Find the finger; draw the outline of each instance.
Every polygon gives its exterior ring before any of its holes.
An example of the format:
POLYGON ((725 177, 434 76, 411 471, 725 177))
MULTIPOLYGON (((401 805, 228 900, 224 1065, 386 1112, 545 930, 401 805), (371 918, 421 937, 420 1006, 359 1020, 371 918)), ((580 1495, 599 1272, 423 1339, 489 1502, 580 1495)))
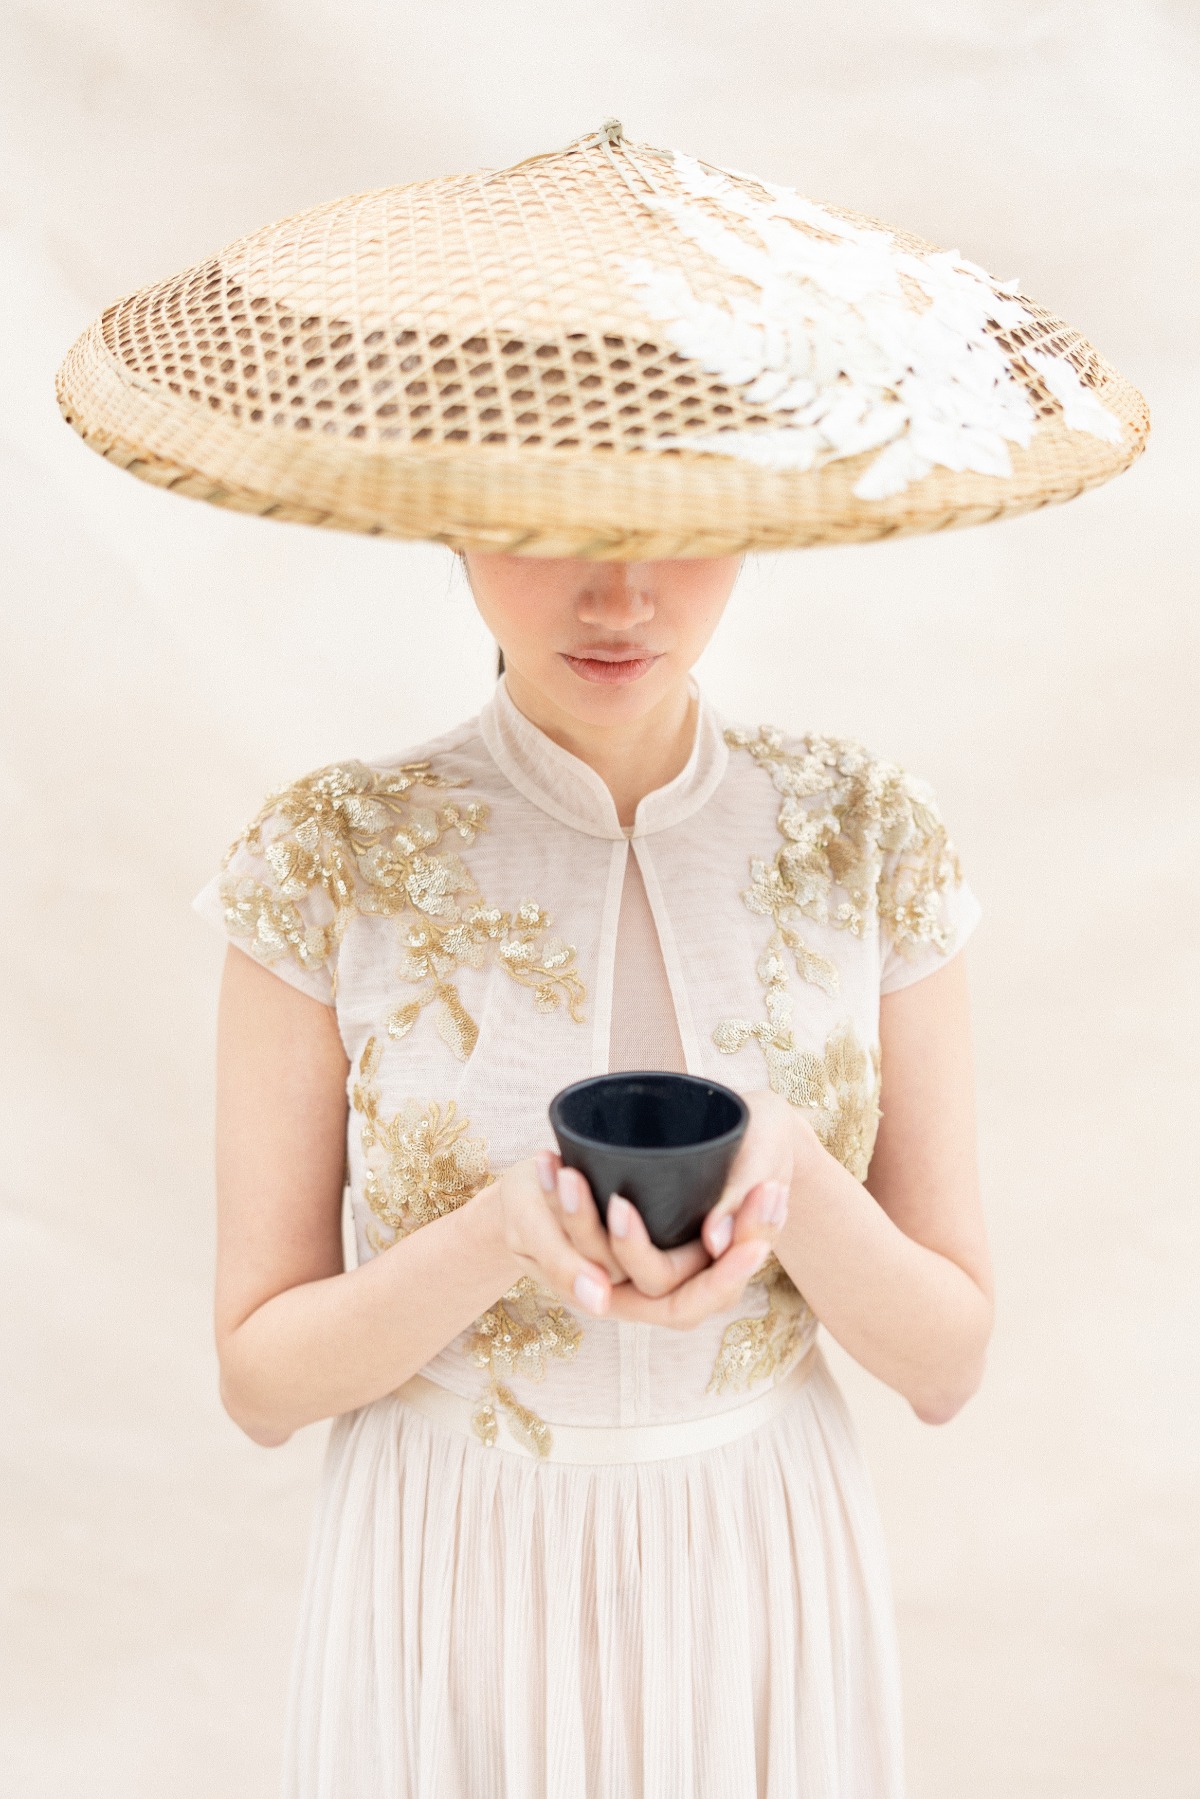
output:
POLYGON ((711 1253, 718 1256, 732 1239, 733 1233, 726 1221, 736 1213, 755 1187, 768 1180, 779 1178, 790 1165, 790 1142, 795 1120, 787 1103, 772 1092, 765 1091, 748 1096, 750 1124, 736 1156, 722 1193, 706 1219, 702 1236, 711 1253))
POLYGON ((604 1267, 611 1281, 624 1281, 627 1277, 611 1255, 608 1238, 586 1179, 577 1171, 565 1169, 559 1156, 552 1151, 540 1151, 534 1159, 540 1186, 555 1208, 566 1233, 583 1255, 604 1267))
POLYGON ((634 1206, 621 1196, 614 1196, 609 1202, 608 1223, 612 1254, 625 1275, 647 1296, 659 1297, 671 1291, 709 1264, 709 1256, 699 1240, 665 1251, 656 1247, 651 1240, 644 1221, 634 1206))
POLYGON ((654 1323, 681 1330, 693 1328, 713 1314, 730 1310, 739 1300, 747 1283, 762 1266, 769 1252, 769 1246, 761 1241, 734 1245, 723 1256, 670 1293, 660 1298, 647 1297, 631 1284, 613 1291, 609 1314, 622 1320, 654 1323))
POLYGON ((732 1216, 732 1242, 737 1243, 750 1240, 773 1242, 786 1222, 788 1214, 788 1189, 781 1181, 764 1181, 751 1190, 732 1216))
POLYGON ((701 1234, 709 1253, 715 1258, 724 1253, 734 1239, 734 1218, 741 1206, 752 1191, 771 1175, 770 1168, 754 1168, 738 1160, 722 1193, 705 1218, 701 1234))
POLYGON ((562 1165, 560 1156, 553 1151, 543 1150, 535 1154, 534 1161, 538 1179, 543 1192, 549 1197, 553 1197, 556 1192, 558 1172, 562 1165))
POLYGON ((567 1235, 581 1253, 604 1268, 613 1282, 627 1278, 624 1270, 612 1253, 612 1247, 589 1184, 581 1172, 561 1165, 557 1171, 556 1196, 562 1223, 567 1235))
POLYGON ((789 1194, 785 1184, 775 1179, 766 1179, 757 1182, 737 1199, 732 1198, 730 1188, 706 1217, 702 1229, 702 1239, 711 1256, 715 1259, 722 1255, 732 1242, 742 1240, 748 1234, 761 1235, 768 1231, 777 1232, 786 1220, 789 1194))
POLYGON ((563 1297, 572 1298, 594 1315, 604 1315, 608 1309, 612 1288, 606 1269, 580 1254, 568 1237, 558 1216, 546 1202, 544 1194, 534 1190, 531 1184, 516 1205, 516 1241, 512 1246, 519 1260, 530 1263, 538 1275, 563 1297))

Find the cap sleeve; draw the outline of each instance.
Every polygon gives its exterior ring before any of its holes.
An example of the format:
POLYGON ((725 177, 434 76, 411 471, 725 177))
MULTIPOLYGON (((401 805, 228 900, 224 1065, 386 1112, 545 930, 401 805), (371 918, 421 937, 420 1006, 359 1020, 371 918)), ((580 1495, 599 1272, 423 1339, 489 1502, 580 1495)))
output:
POLYGON ((882 861, 877 890, 881 945, 880 994, 895 992, 936 972, 961 949, 982 917, 980 904, 964 879, 958 857, 929 787, 906 776, 904 782, 907 804, 882 861))
POLYGON ((193 909, 223 932, 229 941, 301 991, 329 1006, 335 1004, 337 953, 348 913, 354 909, 345 869, 329 867, 329 855, 309 817, 314 784, 326 771, 271 794, 258 816, 228 849, 220 871, 193 899, 193 909))

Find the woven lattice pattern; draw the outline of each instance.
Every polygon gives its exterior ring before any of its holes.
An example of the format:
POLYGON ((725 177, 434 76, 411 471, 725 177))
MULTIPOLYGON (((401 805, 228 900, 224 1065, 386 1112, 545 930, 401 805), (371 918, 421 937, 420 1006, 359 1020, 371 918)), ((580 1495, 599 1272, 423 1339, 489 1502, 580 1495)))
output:
POLYGON ((495 329, 463 337, 424 326, 360 331, 350 319, 290 310, 261 296, 251 299, 214 264, 162 290, 123 301, 103 320, 106 346, 125 368, 168 391, 236 421, 380 446, 510 445, 561 450, 638 450, 687 432, 768 422, 671 347, 591 330, 562 333, 548 341, 495 329))
MULTIPOLYGON (((754 287, 711 255, 663 209, 683 193, 677 161, 609 134, 500 173, 455 177, 338 200, 250 235, 200 265, 116 302, 76 345, 59 375, 62 411, 94 448, 148 480, 234 508, 366 531, 537 553, 624 556, 715 553, 933 529, 1064 499, 1116 473, 1139 452, 1148 429, 1144 402, 1072 329, 1025 300, 1019 322, 987 324, 1031 406, 1029 442, 1013 447, 1008 476, 938 466, 894 496, 866 500, 854 494, 870 456, 824 451, 812 468, 759 466, 741 453, 757 434, 786 432, 800 415, 759 403, 759 387, 686 350, 672 321, 652 316, 628 270, 634 257, 685 289, 697 308, 735 307, 754 287), (1062 400, 1046 382, 1046 357, 1062 362, 1115 423, 1110 439, 1067 426, 1062 400)), ((919 239, 892 233, 896 251, 919 259, 936 253, 919 239)), ((914 315, 932 304, 919 282, 900 276, 914 315)), ((830 210, 827 219, 867 228, 873 223, 830 210)), ((753 199, 758 185, 737 177, 738 191, 753 199)), ((828 238, 819 221, 795 229, 828 238)), ((721 218, 751 241, 743 221, 721 218)))

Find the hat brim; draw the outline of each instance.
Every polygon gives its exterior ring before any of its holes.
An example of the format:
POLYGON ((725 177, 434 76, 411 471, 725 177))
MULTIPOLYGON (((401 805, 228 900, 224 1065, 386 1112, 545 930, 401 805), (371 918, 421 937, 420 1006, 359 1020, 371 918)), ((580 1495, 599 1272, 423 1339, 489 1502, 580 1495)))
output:
POLYGON ((656 449, 613 455, 544 449, 535 457, 511 447, 433 445, 403 452, 314 434, 301 438, 199 412, 194 404, 130 375, 109 351, 99 320, 74 345, 58 374, 57 391, 61 412, 91 449, 150 484, 242 513, 386 537, 436 541, 456 549, 617 560, 712 556, 873 540, 982 523, 1072 499, 1126 469, 1144 448, 1150 423, 1145 401, 1133 385, 1099 359, 1096 396, 1123 426, 1120 444, 1069 428, 1060 416, 1041 421, 1030 445, 1011 448, 1012 474, 1004 477, 936 468, 891 498, 863 500, 853 490, 872 458, 871 451, 805 471, 769 468, 715 453, 656 449))

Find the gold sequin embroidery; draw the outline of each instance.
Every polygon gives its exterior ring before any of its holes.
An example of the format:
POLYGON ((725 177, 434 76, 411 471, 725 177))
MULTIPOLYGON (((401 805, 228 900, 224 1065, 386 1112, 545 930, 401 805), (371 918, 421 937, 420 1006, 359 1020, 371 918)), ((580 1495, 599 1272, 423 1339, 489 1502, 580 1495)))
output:
POLYGON ((489 808, 481 802, 448 797, 430 805, 413 802, 416 790, 431 796, 459 786, 426 763, 412 763, 381 773, 358 761, 328 767, 272 793, 255 821, 225 855, 226 870, 240 848, 262 857, 273 876, 273 885, 228 873, 220 886, 227 926, 265 964, 289 954, 311 971, 331 962, 351 917, 362 913, 407 919, 400 976, 418 989, 414 997, 394 1008, 387 1022, 391 1036, 405 1037, 426 1007, 434 1004, 439 1031, 458 1059, 466 1060, 476 1045, 479 1029, 463 1004, 453 979, 460 967, 481 968, 493 957, 517 983, 531 990, 538 1010, 549 1012, 563 1004, 574 1021, 582 1022, 586 993, 570 947, 548 934, 552 919, 537 903, 525 900, 512 914, 488 905, 449 839, 469 845, 487 824, 489 808), (327 915, 308 922, 299 906, 302 899, 327 915), (264 844, 263 829, 273 817, 285 826, 264 844))
POLYGON ((500 1374, 517 1375, 536 1382, 544 1378, 547 1356, 571 1359, 582 1341, 582 1330, 576 1318, 560 1304, 549 1300, 531 1277, 524 1276, 477 1322, 465 1348, 473 1360, 490 1374, 489 1388, 473 1415, 473 1428, 486 1444, 496 1442, 498 1413, 503 1414, 514 1434, 542 1457, 548 1454, 552 1445, 550 1429, 535 1413, 520 1404, 500 1374))
POLYGON ((489 1175, 485 1143, 467 1136, 468 1121, 458 1118, 453 1100, 446 1107, 409 1100, 389 1119, 381 1115, 376 1077, 381 1057, 381 1045, 373 1036, 365 1046, 359 1061, 359 1079, 352 1091, 352 1103, 363 1119, 361 1138, 364 1152, 382 1152, 369 1164, 363 1195, 376 1218, 400 1237, 458 1207, 488 1183, 489 1175))
MULTIPOLYGON (((880 1063, 877 1048, 867 1053, 847 1022, 830 1035, 821 1054, 799 1049, 788 1028, 779 1043, 764 1043, 770 1086, 806 1112, 823 1146, 860 1181, 866 1178, 879 1122, 880 1063)), ((714 1393, 771 1378, 790 1365, 811 1342, 816 1328, 816 1317, 773 1253, 750 1285, 764 1288, 767 1308, 761 1315, 735 1320, 724 1331, 708 1387, 714 1393)), ((732 1036, 717 1045, 730 1053, 762 1029, 746 1025, 726 1028, 745 1031, 738 1041, 732 1036)))
POLYGON ((751 861, 751 885, 742 895, 749 910, 774 921, 773 948, 790 952, 801 978, 833 994, 839 982, 835 965, 804 941, 802 919, 863 935, 872 916, 902 954, 928 942, 945 951, 950 943, 940 904, 945 891, 961 881, 960 865, 928 789, 891 763, 875 758, 854 741, 806 736, 795 749, 787 749, 782 732, 766 726, 755 733, 733 728, 725 734, 731 748, 745 748, 783 796, 777 823, 783 842, 772 861, 756 858, 751 861))
MULTIPOLYGON (((751 859, 751 885, 741 896, 751 912, 772 920, 772 933, 756 967, 765 1002, 765 1020, 726 1019, 715 1028, 714 1041, 721 1053, 734 1054, 753 1039, 762 1049, 771 1088, 808 1115, 822 1144, 860 1181, 866 1178, 878 1126, 880 1073, 877 1047, 867 1054, 847 1022, 829 1037, 820 1055, 796 1042, 788 980, 789 955, 801 979, 832 995, 839 989, 836 965, 806 941, 803 920, 864 936, 872 916, 902 954, 928 942, 945 952, 950 941, 941 906, 943 893, 962 879, 958 860, 927 788, 851 741, 808 736, 793 750, 775 728, 753 733, 733 728, 725 734, 730 747, 746 749, 783 796, 777 823, 783 842, 772 861, 751 859)), ((766 1289, 766 1311, 758 1317, 736 1320, 724 1333, 710 1382, 712 1392, 772 1377, 793 1360, 815 1331, 813 1312, 773 1254, 752 1284, 766 1289)))
MULTIPOLYGON (((453 1101, 444 1106, 409 1100, 391 1118, 383 1115, 377 1078, 383 1051, 377 1038, 370 1037, 362 1050, 351 1095, 352 1106, 362 1119, 361 1140, 368 1167, 363 1192, 373 1216, 366 1230, 371 1249, 379 1254, 416 1229, 460 1207, 491 1180, 485 1142, 468 1136, 469 1122, 459 1116, 453 1101)), ((582 1329, 572 1314, 524 1275, 472 1326, 465 1351, 489 1378, 472 1421, 483 1442, 495 1444, 501 1414, 517 1437, 543 1458, 551 1452, 553 1435, 546 1423, 516 1398, 507 1382, 514 1376, 533 1381, 544 1379, 548 1357, 570 1359, 582 1340, 582 1329)))
POLYGON ((736 1319, 724 1331, 707 1389, 713 1393, 745 1388, 772 1377, 791 1364, 811 1340, 816 1324, 810 1308, 773 1253, 769 1256, 752 1284, 765 1290, 767 1308, 762 1315, 736 1319))

